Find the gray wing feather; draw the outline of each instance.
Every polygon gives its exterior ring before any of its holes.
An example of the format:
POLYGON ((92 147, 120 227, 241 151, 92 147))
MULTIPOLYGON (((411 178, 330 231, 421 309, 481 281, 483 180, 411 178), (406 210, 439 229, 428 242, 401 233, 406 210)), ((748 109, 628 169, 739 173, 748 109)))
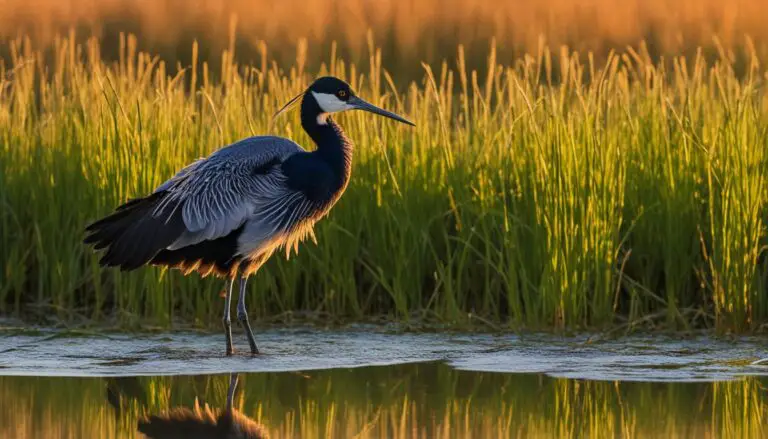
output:
POLYGON ((155 193, 167 190, 169 188, 173 185, 176 184, 186 176, 199 165, 207 159, 205 158, 200 158, 181 169, 178 173, 168 180, 163 183, 155 189, 155 193))
POLYGON ((259 248, 274 237, 290 231, 295 232, 284 235, 286 251, 286 256, 290 253, 291 247, 296 248, 297 243, 307 235, 314 237, 310 223, 306 223, 302 220, 309 218, 315 206, 303 194, 284 188, 275 197, 269 198, 265 197, 257 209, 260 215, 249 218, 242 236, 242 240, 248 247, 244 249, 245 253, 259 248), (304 228, 302 224, 309 226, 304 228))
POLYGON ((275 206, 285 199, 291 199, 301 195, 287 188, 285 184, 286 178, 277 165, 261 173, 254 174, 253 170, 274 161, 281 162, 291 155, 304 151, 300 146, 287 139, 270 136, 259 136, 245 139, 217 151, 206 158, 192 163, 156 189, 168 191, 168 195, 155 211, 159 216, 168 206, 180 205, 184 222, 187 230, 169 249, 179 248, 199 242, 224 236, 244 224, 255 212, 259 212, 259 221, 274 218, 279 210, 275 206))

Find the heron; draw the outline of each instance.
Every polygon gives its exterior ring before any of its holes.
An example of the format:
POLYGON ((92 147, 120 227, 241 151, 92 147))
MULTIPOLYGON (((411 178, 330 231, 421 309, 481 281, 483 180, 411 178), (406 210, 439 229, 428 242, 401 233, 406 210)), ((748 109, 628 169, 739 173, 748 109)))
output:
POLYGON ((245 301, 247 280, 279 249, 298 251, 298 244, 308 237, 314 238, 313 228, 317 221, 326 216, 344 192, 350 180, 354 145, 330 115, 349 110, 363 110, 412 126, 416 125, 396 114, 373 105, 358 96, 347 82, 326 75, 317 79, 304 91, 285 104, 273 117, 277 117, 300 101, 301 126, 316 145, 314 150, 308 151, 289 139, 275 136, 252 136, 220 148, 208 156, 192 162, 159 186, 149 195, 129 200, 115 209, 111 214, 88 225, 84 242, 103 254, 98 264, 104 267, 116 267, 125 272, 149 265, 180 269, 185 275, 195 272, 203 276, 211 274, 227 280, 222 321, 226 340, 226 355, 234 354, 230 313, 233 290, 238 279, 237 317, 247 336, 251 354, 259 353, 248 316, 245 301))

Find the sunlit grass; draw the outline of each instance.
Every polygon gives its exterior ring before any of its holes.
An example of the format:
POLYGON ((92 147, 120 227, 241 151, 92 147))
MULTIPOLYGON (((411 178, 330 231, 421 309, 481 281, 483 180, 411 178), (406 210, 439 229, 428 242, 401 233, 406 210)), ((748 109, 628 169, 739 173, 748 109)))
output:
POLYGON ((643 51, 610 56, 605 63, 593 62, 587 54, 541 52, 501 66, 491 50, 485 75, 465 69, 460 47, 457 66, 426 67, 421 82, 394 85, 373 48, 369 64, 358 67, 333 58, 319 71, 307 72, 301 52, 289 71, 224 63, 217 82, 212 80, 209 64, 197 61, 178 75, 170 76, 163 61, 136 51, 136 39, 126 38, 117 64, 101 62, 96 40, 80 47, 59 39, 53 63, 45 64, 29 44, 13 44, 14 62, 0 73, 0 308, 4 312, 33 311, 70 322, 111 321, 123 326, 167 326, 177 321, 218 328, 223 282, 149 268, 128 274, 98 268, 98 257, 81 244, 83 227, 127 199, 147 193, 188 162, 234 140, 253 134, 279 134, 310 147, 295 112, 270 122, 271 114, 319 73, 343 76, 368 100, 406 115, 418 124, 415 130, 358 112, 338 116, 357 146, 351 186, 331 215, 317 226, 318 246, 308 242, 290 261, 276 255, 250 283, 250 308, 253 316, 286 318, 298 311, 340 320, 385 315, 395 320, 428 319, 454 324, 482 321, 493 326, 575 328, 662 323, 665 327, 716 326, 723 330, 754 330, 766 322, 764 245, 765 241, 768 98, 764 88, 766 74, 754 57, 747 76, 738 79, 726 58, 712 65, 700 57, 656 63, 643 51))
POLYGON ((453 53, 459 43, 467 47, 467 63, 474 68, 483 66, 489 40, 496 38, 501 57, 508 63, 525 53, 535 53, 544 45, 555 48, 565 45, 577 51, 593 51, 597 59, 604 60, 611 50, 621 50, 645 40, 653 57, 693 56, 699 47, 711 58, 723 50, 736 61, 741 70, 753 49, 763 61, 768 60, 768 13, 762 0, 542 0, 533 2, 525 0, 488 1, 468 0, 285 0, 278 2, 267 0, 198 1, 193 4, 178 0, 157 0, 138 4, 133 0, 68 1, 46 0, 4 0, 0 16, 0 40, 28 34, 41 46, 50 44, 59 33, 75 27, 81 37, 98 36, 105 39, 103 54, 114 60, 119 31, 141 34, 141 47, 163 56, 175 68, 176 61, 189 66, 193 38, 200 42, 202 58, 219 61, 221 53, 234 41, 240 58, 249 63, 265 52, 282 64, 290 62, 296 41, 304 38, 308 44, 307 54, 311 63, 325 58, 331 41, 339 41, 338 52, 346 59, 366 63, 366 33, 372 32, 397 78, 420 77, 419 61, 437 62, 453 53))

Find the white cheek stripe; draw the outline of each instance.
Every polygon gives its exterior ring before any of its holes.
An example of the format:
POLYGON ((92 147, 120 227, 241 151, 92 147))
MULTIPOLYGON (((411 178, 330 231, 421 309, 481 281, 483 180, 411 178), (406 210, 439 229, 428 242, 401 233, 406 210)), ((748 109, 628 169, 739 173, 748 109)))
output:
POLYGON ((312 91, 311 93, 322 110, 326 113, 334 113, 350 109, 353 108, 345 102, 341 100, 333 94, 319 93, 312 91))

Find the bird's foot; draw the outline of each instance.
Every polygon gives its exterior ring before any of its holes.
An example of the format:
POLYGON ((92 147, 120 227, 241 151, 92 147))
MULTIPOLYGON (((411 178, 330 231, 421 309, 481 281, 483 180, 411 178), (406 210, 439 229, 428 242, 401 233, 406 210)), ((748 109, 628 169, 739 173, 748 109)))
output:
POLYGON ((226 355, 229 356, 233 355, 234 351, 232 339, 231 328, 231 321, 225 318, 222 321, 225 332, 226 342, 226 355))
POLYGON ((244 329, 250 346, 251 354, 254 355, 258 355, 259 351, 256 344, 254 336, 252 332, 247 313, 243 312, 238 312, 238 319, 241 325, 244 329))

